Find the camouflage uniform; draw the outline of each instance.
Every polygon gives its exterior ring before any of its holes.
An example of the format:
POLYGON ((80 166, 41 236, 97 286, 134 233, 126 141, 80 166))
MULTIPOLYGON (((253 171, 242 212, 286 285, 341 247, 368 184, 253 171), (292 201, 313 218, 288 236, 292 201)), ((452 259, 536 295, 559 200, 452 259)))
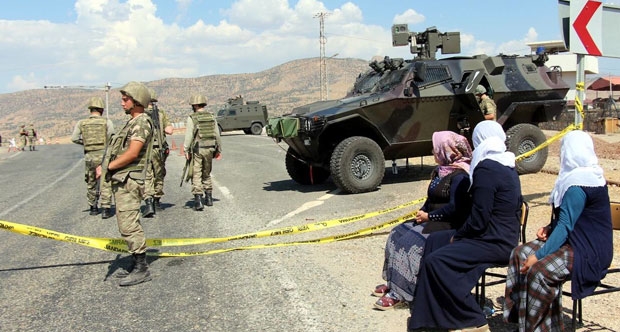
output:
MULTIPOLYGON (((107 141, 114 131, 114 127, 111 121, 102 117, 103 116, 90 113, 89 118, 80 120, 75 126, 71 139, 74 143, 79 144, 84 146, 85 173, 85 181, 87 184, 87 199, 88 203, 91 208, 91 214, 97 214, 97 187, 98 179, 96 178, 95 169, 102 164, 105 147, 107 141)), ((112 194, 110 182, 100 179, 99 184, 101 207, 104 209, 110 209, 112 204, 112 194)), ((104 219, 108 217, 109 210, 105 210, 104 219)))
POLYGON ((495 120, 496 116, 496 109, 497 109, 496 105, 492 99, 486 95, 482 95, 480 103, 479 105, 481 110, 483 114, 483 116, 491 115, 492 114, 495 120))
POLYGON ((37 137, 37 134, 34 128, 33 124, 30 124, 26 130, 27 134, 29 149, 30 151, 34 151, 35 149, 35 145, 37 137))
POLYGON ((27 138, 28 134, 24 124, 19 128, 20 142, 19 149, 24 150, 26 145, 27 145, 27 138))
POLYGON ((153 132, 151 121, 147 115, 143 113, 128 121, 124 127, 112 138, 109 150, 110 160, 126 151, 129 147, 131 141, 136 140, 144 143, 142 148, 137 158, 129 164, 110 175, 116 206, 117 221, 120 233, 127 243, 129 252, 133 254, 141 254, 146 252, 146 245, 144 232, 140 222, 140 209, 144 188, 145 169, 153 132))
MULTIPOLYGON (((192 165, 193 169, 192 182, 192 193, 195 197, 195 204, 194 209, 198 210, 202 209, 202 194, 205 193, 207 206, 212 205, 212 183, 210 174, 212 169, 212 163, 213 157, 221 153, 222 148, 217 122, 213 114, 203 107, 198 109, 187 118, 187 122, 184 143, 184 151, 187 153, 192 153, 192 165), (194 131, 197 132, 194 138, 194 131)), ((201 97, 205 100, 204 104, 206 107, 206 97, 201 97)))
MULTIPOLYGON (((167 138, 163 128, 165 128, 172 125, 168 118, 166 112, 158 108, 159 122, 159 127, 160 135, 155 132, 153 138, 153 148, 151 156, 151 162, 148 167, 145 182, 145 195, 144 199, 148 199, 148 197, 153 197, 157 202, 164 194, 163 190, 164 184, 164 180, 166 173, 165 163, 169 154, 169 150, 166 144, 160 144, 159 137, 162 137, 163 141, 167 138)), ((145 112, 148 116, 152 118, 153 107, 149 106, 145 112)))

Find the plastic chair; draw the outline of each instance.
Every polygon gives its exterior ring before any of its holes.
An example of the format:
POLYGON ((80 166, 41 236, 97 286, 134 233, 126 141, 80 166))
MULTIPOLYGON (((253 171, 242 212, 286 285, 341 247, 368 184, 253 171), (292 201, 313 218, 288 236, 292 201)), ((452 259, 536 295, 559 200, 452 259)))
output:
MULTIPOLYGON (((579 321, 579 325, 583 326, 583 321, 582 298, 577 300, 573 300, 572 317, 572 331, 576 331, 577 325, 577 318, 579 321)), ((603 279, 592 294, 587 297, 591 297, 603 294, 611 293, 620 291, 620 285, 612 285, 608 283, 603 279)), ((611 202, 610 206, 611 210, 612 223, 614 232, 620 230, 620 203, 616 202, 611 202)), ((614 273, 620 273, 620 268, 612 268, 608 270, 607 275, 614 273)), ((572 292, 568 291, 562 291, 562 295, 572 297, 572 292)))
MULTIPOLYGON (((482 309, 486 301, 486 287, 500 284, 504 284, 506 282, 507 274, 503 273, 489 272, 485 271, 482 275, 479 281, 476 286, 475 291, 475 295, 479 302, 482 309), (491 277, 497 280, 487 281, 487 277, 491 277)), ((523 201, 521 211, 522 213, 520 221, 520 241, 523 245, 526 241, 526 231, 527 221, 529 213, 529 206, 527 202, 523 201)), ((507 267, 507 265, 497 265, 492 268, 503 267, 507 267)))

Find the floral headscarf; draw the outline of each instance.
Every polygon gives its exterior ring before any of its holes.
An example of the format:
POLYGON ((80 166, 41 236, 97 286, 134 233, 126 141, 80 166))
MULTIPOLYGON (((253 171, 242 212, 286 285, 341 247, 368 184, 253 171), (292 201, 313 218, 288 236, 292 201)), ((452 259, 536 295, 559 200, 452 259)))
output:
POLYGON ((466 138, 460 135, 450 131, 439 131, 432 134, 433 149, 433 153, 438 163, 439 163, 438 172, 439 177, 443 177, 453 172, 458 169, 463 169, 468 173, 472 156, 472 150, 470 145, 466 138))

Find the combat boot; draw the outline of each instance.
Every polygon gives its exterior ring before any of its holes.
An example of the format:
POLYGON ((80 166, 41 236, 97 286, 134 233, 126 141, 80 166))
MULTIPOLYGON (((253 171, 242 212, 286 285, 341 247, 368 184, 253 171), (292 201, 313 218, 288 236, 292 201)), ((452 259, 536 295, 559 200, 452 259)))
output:
POLYGON ((153 197, 149 197, 145 199, 145 205, 146 203, 145 209, 142 215, 142 217, 147 218, 152 218, 155 214, 156 213, 155 208, 153 197))
POLYGON ((111 217, 111 208, 103 208, 102 211, 102 219, 107 219, 111 217))
POLYGON ((148 265, 146 261, 146 253, 141 254, 134 254, 135 265, 131 271, 119 284, 121 286, 130 286, 153 280, 148 269, 148 265))
POLYGON ((195 194, 194 203, 194 210, 197 211, 202 211, 204 207, 202 200, 202 195, 198 194, 195 194))
POLYGON ((160 200, 160 197, 154 197, 154 205, 156 210, 163 210, 160 200))
POLYGON ((98 206, 90 206, 90 209, 89 214, 93 216, 98 214, 99 212, 98 208, 96 207, 98 206))
POLYGON ((205 205, 208 206, 213 206, 213 202, 212 193, 211 191, 206 191, 205 194, 205 205))

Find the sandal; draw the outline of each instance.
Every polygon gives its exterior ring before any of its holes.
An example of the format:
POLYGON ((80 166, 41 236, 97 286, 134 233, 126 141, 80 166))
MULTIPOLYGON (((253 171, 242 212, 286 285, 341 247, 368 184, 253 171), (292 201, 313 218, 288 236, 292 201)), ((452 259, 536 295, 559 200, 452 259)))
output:
POLYGON ((376 301, 374 305, 375 308, 383 311, 391 309, 402 306, 406 303, 405 302, 397 299, 389 295, 389 293, 388 293, 376 301))
POLYGON ((388 293, 390 289, 389 288, 386 284, 376 286, 372 294, 372 295, 377 297, 381 297, 388 293))

